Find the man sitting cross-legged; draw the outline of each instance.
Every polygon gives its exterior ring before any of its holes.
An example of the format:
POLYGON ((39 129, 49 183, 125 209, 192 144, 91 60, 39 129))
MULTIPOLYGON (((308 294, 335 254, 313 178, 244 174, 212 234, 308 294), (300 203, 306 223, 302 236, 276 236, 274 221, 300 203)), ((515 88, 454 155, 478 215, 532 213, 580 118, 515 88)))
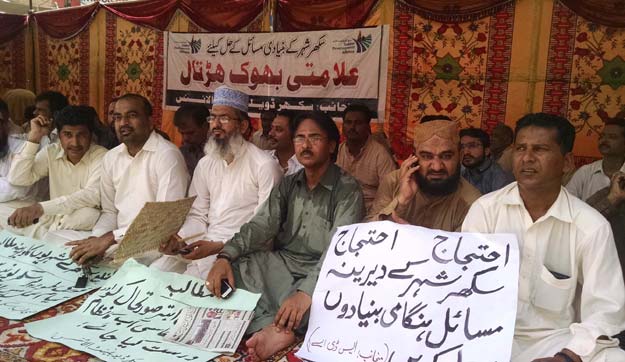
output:
POLYGON ((206 285, 209 290, 220 298, 220 280, 227 279, 234 286, 262 294, 247 332, 256 332, 246 343, 249 353, 255 361, 263 360, 293 342, 295 338, 293 331, 299 327, 300 332, 306 325, 313 292, 325 253, 333 234, 338 226, 360 222, 364 215, 363 196, 357 181, 334 164, 339 138, 339 132, 332 119, 322 113, 307 113, 298 117, 295 123, 294 141, 297 158, 305 168, 292 175, 286 176, 280 184, 273 189, 269 198, 251 220, 242 226, 239 232, 225 244, 207 278, 206 285))
POLYGON ((102 159, 107 149, 92 143, 93 133, 95 125, 88 106, 67 106, 56 114, 56 124, 60 143, 49 144, 39 151, 40 143, 50 132, 50 119, 40 115, 31 120, 31 129, 28 135, 28 140, 20 152, 13 160, 8 178, 13 185, 30 186, 45 177, 49 177, 50 200, 17 209, 7 219, 0 210, 0 223, 4 228, 6 221, 11 226, 10 230, 16 233, 37 238, 46 238, 48 231, 75 230, 86 232, 92 229, 100 215, 100 207, 99 187, 102 159))

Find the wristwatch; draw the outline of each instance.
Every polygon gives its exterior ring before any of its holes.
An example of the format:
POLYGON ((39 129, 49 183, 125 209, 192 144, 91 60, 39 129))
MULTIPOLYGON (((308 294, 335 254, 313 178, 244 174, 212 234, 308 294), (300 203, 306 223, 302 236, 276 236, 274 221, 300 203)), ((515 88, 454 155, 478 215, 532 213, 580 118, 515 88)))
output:
POLYGON ((231 263, 232 261, 232 259, 228 254, 224 253, 220 253, 215 257, 218 259, 225 259, 229 262, 231 263))

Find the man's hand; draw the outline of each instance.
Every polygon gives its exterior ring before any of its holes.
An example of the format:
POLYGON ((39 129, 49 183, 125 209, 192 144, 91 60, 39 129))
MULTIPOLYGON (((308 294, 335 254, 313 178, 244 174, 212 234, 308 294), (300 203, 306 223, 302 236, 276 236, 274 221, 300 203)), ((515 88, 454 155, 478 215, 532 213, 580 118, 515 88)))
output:
POLYGON ((418 161, 418 157, 414 155, 410 155, 406 160, 404 160, 400 168, 400 185, 398 199, 400 205, 406 206, 415 195, 417 193, 418 187, 417 183, 413 175, 419 168, 418 161))
MULTIPOLYGON (((531 362, 566 362, 566 360, 563 356, 555 355, 557 356, 543 358, 535 359, 531 362)), ((573 352, 567 349, 563 349, 560 353, 566 354, 568 356, 575 362, 582 362, 582 358, 573 352)))
POLYGON ((100 237, 91 237, 86 239, 68 242, 64 245, 70 246, 74 246, 69 255, 75 263, 82 265, 84 264, 93 257, 104 256, 105 252, 112 245, 116 243, 112 232, 110 232, 100 237))
POLYGON ((311 296, 301 291, 297 291, 283 302, 274 320, 274 324, 279 328, 285 328, 288 330, 293 330, 299 326, 304 315, 310 308, 312 301, 311 296))
POLYGON ((51 120, 46 117, 40 115, 30 120, 30 125, 31 129, 28 135, 28 141, 34 143, 40 143, 41 139, 45 136, 49 135, 51 131, 52 127, 51 120))
POLYGON ((222 258, 218 258, 211 269, 208 274, 206 281, 206 286, 209 291, 214 295, 219 298, 221 298, 221 280, 227 279, 229 283, 232 287, 234 292, 235 288, 235 283, 231 265, 229 261, 222 258))
POLYGON ((34 224, 35 219, 39 219, 43 215, 44 211, 42 207, 38 202, 34 204, 29 206, 16 209, 10 216, 8 220, 8 224, 15 227, 19 228, 23 228, 34 224))
POLYGON ((184 248, 187 246, 185 242, 183 242, 179 235, 175 234, 170 237, 170 239, 160 244, 159 248, 159 252, 168 255, 174 255, 178 254, 179 250, 184 248))
POLYGON ((625 173, 619 171, 614 173, 611 178, 611 181, 609 193, 607 197, 610 204, 615 206, 621 204, 625 199, 625 173))
POLYGON ((186 246, 186 249, 191 250, 191 252, 187 254, 183 254, 182 257, 186 259, 193 260, 201 259, 211 255, 214 255, 218 253, 223 249, 224 243, 218 241, 216 242, 214 241, 200 240, 186 246))

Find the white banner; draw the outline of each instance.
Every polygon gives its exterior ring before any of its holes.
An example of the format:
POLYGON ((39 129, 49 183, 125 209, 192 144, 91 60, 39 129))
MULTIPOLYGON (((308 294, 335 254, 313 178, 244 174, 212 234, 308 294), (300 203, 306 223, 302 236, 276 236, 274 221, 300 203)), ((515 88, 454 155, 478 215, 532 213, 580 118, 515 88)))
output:
POLYGON ((510 360, 516 313, 519 254, 516 237, 508 234, 488 235, 447 232, 397 224, 386 221, 341 227, 334 236, 323 265, 314 293, 308 332, 297 356, 314 361, 428 362, 471 361, 490 362, 510 360))
POLYGON ((250 113, 255 114, 271 109, 290 109, 302 111, 322 110, 336 117, 351 102, 363 103, 383 114, 386 89, 386 69, 388 54, 388 28, 380 27, 306 32, 264 33, 237 33, 219 34, 197 33, 167 33, 167 56, 165 72, 165 107, 173 109, 184 103, 193 102, 211 104, 213 91, 221 85, 228 85, 250 95, 250 113))

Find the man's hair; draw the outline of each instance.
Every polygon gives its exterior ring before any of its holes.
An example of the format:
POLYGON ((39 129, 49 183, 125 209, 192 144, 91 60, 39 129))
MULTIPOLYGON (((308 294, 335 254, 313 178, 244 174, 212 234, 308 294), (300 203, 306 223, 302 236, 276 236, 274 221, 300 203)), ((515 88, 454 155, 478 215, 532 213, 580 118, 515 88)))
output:
POLYGON ((325 113, 318 111, 314 111, 312 112, 308 112, 298 115, 293 124, 293 128, 291 130, 292 135, 295 135, 297 129, 302 122, 309 119, 316 123, 326 134, 326 135, 330 141, 335 141, 336 146, 332 153, 331 157, 333 162, 336 161, 340 137, 340 133, 337 126, 330 116, 325 113))
POLYGON ((184 104, 179 107, 174 116, 174 125, 179 128, 185 120, 190 118, 199 128, 207 124, 207 119, 210 113, 207 107, 203 105, 199 104, 184 104))
POLYGON ((500 122, 493 128, 493 132, 498 131, 502 132, 505 137, 511 141, 514 139, 514 133, 513 129, 509 126, 505 124, 500 122))
POLYGON ((56 126, 59 133, 64 126, 77 126, 82 125, 86 126, 91 133, 95 132, 97 117, 97 112, 92 107, 86 106, 67 106, 58 112, 55 118, 56 126))
POLYGON ((466 136, 479 139, 482 144, 484 148, 486 148, 490 147, 490 136, 484 130, 477 128, 472 127, 470 128, 462 129, 459 133, 460 138, 466 136))
POLYGON ((353 103, 348 105, 345 109, 342 114, 342 119, 344 120, 348 112, 358 112, 364 115, 367 122, 369 123, 373 117, 371 110, 365 105, 360 103, 353 103))
POLYGON ((426 115, 421 118, 419 123, 425 123, 433 121, 442 120, 448 121, 452 121, 453 120, 449 117, 444 115, 426 115))
POLYGON ((4 101, 5 100, 0 99, 0 112, 9 112, 8 104, 4 101))
POLYGON ((49 105, 51 114, 54 116, 56 112, 60 111, 69 105, 68 98, 59 92, 55 91, 48 90, 50 91, 45 91, 37 95, 35 99, 35 103, 42 101, 47 101, 49 105))
POLYGON ((276 116, 276 111, 272 109, 268 110, 265 110, 260 113, 260 116, 261 120, 266 116, 270 117, 272 121, 276 116))
MULTIPOLYGON (((620 127, 622 131, 624 136, 625 136, 625 118, 621 118, 615 117, 616 118, 611 118, 606 121, 605 123, 606 127, 608 125, 614 125, 620 127)), ((0 109, 1 111, 1 107, 0 109)))
POLYGON ((145 113, 148 117, 152 116, 153 109, 151 104, 149 100, 145 97, 141 95, 134 93, 127 93, 117 98, 116 102, 117 101, 128 99, 137 100, 142 103, 143 108, 145 113))
POLYGON ((293 134, 295 128, 294 127, 295 121, 298 116, 298 113, 292 110, 284 109, 277 112, 276 117, 280 116, 288 119, 288 123, 289 131, 293 134))
POLYGON ((544 113, 532 113, 524 116, 517 122, 515 129, 515 142, 518 135, 519 131, 525 128, 532 126, 548 129, 552 129, 557 131, 556 141, 560 146, 563 155, 572 151, 575 139, 575 127, 565 118, 560 116, 544 113))

